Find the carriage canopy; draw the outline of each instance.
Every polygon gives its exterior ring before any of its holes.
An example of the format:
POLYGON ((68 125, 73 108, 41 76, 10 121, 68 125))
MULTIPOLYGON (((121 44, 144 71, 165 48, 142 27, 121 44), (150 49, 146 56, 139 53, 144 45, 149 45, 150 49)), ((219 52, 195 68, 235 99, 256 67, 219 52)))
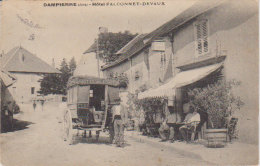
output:
POLYGON ((70 88, 77 85, 82 85, 80 86, 89 85, 108 85, 113 87, 117 87, 119 86, 119 82, 115 80, 111 79, 100 78, 91 76, 74 76, 70 78, 68 82, 67 87, 70 88))

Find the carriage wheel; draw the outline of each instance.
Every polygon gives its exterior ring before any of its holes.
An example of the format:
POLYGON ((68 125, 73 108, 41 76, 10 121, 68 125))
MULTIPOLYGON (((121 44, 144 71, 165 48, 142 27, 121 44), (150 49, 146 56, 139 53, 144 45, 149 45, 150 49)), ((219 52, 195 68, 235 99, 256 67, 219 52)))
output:
POLYGON ((65 110, 64 113, 64 118, 63 116, 64 122, 63 120, 64 134, 64 140, 68 142, 69 144, 73 144, 73 134, 72 121, 71 114, 69 110, 65 110))

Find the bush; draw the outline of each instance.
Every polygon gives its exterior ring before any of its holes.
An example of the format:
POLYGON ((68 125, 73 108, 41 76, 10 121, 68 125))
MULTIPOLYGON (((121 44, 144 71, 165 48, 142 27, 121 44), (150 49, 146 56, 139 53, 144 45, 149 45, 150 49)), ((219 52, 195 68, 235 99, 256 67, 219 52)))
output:
POLYGON ((244 103, 240 100, 240 97, 234 95, 232 92, 233 87, 241 85, 239 84, 241 83, 234 80, 227 82, 223 80, 219 80, 214 84, 208 85, 207 87, 203 88, 195 88, 191 90, 188 91, 188 96, 190 100, 189 104, 193 107, 193 109, 199 112, 204 111, 206 111, 208 115, 209 124, 209 128, 222 128, 226 127, 226 120, 227 118, 232 116, 234 112, 235 111, 239 110, 244 103))

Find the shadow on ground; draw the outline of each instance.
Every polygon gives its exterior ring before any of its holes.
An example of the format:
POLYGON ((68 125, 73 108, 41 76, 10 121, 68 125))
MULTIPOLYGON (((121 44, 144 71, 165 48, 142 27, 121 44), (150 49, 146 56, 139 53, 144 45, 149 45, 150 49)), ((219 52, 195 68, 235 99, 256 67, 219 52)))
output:
POLYGON ((10 123, 5 125, 4 127, 3 125, 3 129, 2 133, 13 132, 26 129, 30 126, 29 125, 33 124, 32 122, 26 121, 21 120, 13 119, 13 128, 10 123))
MULTIPOLYGON (((113 145, 110 141, 110 140, 109 136, 105 137, 107 136, 100 136, 98 140, 97 140, 95 136, 89 137, 85 137, 78 135, 80 136, 75 136, 74 139, 73 143, 74 145, 82 143, 85 144, 90 144, 105 145, 103 144, 107 145, 111 145, 109 146, 113 145)), ((124 143, 124 146, 122 147, 130 146, 130 144, 124 143)))
POLYGON ((14 119, 14 122, 13 131, 22 130, 27 129, 29 125, 34 124, 34 123, 27 121, 20 120, 14 119))
POLYGON ((75 136, 74 139, 74 144, 82 143, 95 144, 111 144, 110 141, 109 137, 101 136, 100 136, 98 140, 97 140, 95 136, 89 137, 85 137, 78 135, 80 136, 75 136))

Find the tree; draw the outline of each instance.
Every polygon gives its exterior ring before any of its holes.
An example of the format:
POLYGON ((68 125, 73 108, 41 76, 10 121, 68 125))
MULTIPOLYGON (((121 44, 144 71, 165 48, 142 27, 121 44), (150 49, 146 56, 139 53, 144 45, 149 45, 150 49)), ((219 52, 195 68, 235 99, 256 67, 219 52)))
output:
POLYGON ((60 83, 60 76, 57 74, 45 74, 43 78, 40 80, 38 81, 40 81, 40 85, 41 87, 39 92, 37 92, 44 95, 53 94, 62 94, 62 90, 60 89, 62 89, 60 83))
POLYGON ((74 57, 72 57, 69 63, 69 67, 71 75, 73 75, 74 70, 75 72, 76 66, 76 62, 74 57))
POLYGON ((70 69, 68 64, 67 63, 65 58, 63 58, 63 59, 60 66, 60 72, 61 70, 60 78, 60 82, 62 94, 66 95, 64 94, 66 94, 66 89, 68 80, 71 75, 70 69))
POLYGON ((44 95, 53 94, 61 94, 66 95, 66 89, 68 80, 72 73, 71 71, 74 71, 76 63, 74 65, 75 60, 72 60, 74 59, 73 57, 71 61, 70 63, 70 67, 67 63, 65 58, 64 58, 61 63, 60 68, 61 74, 46 74, 40 81, 40 85, 41 87, 39 93, 44 95))
POLYGON ((123 47, 136 36, 138 35, 136 34, 132 34, 128 31, 123 32, 125 33, 120 32, 118 33, 107 32, 109 33, 100 33, 98 37, 98 39, 99 57, 105 61, 107 63, 113 62, 119 58, 119 56, 115 54, 115 53, 123 47))

